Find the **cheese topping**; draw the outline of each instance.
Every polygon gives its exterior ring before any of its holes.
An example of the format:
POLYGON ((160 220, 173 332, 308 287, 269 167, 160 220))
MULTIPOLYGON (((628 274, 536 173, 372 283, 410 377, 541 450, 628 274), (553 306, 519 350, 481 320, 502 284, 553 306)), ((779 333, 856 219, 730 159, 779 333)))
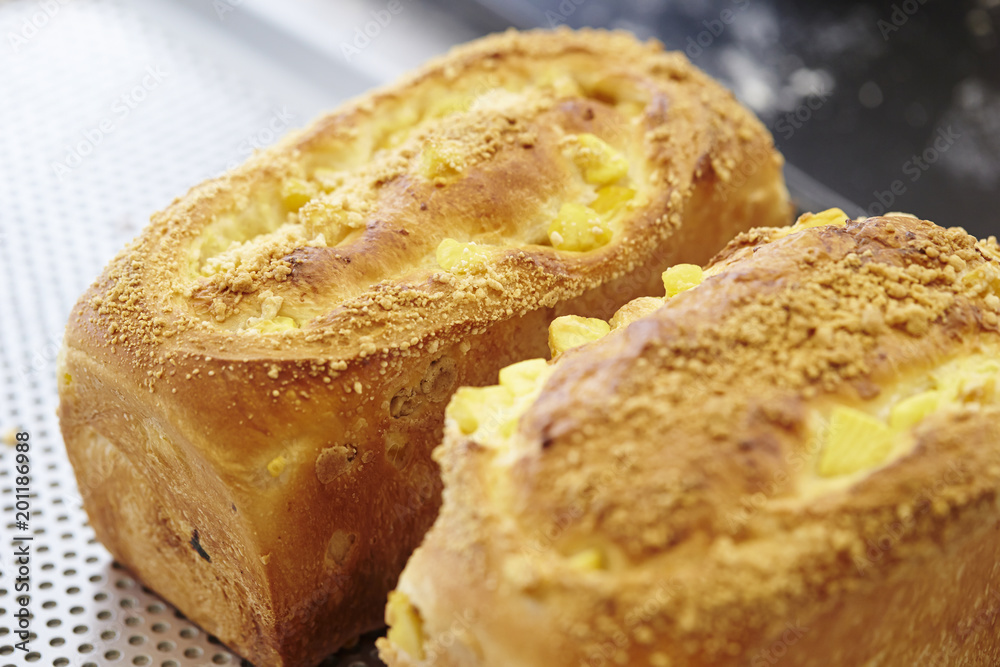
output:
POLYGON ((611 329, 609 323, 598 318, 587 318, 574 315, 557 317, 549 326, 549 347, 553 358, 569 349, 597 340, 608 334, 611 329))
POLYGON ((997 404, 998 397, 996 389, 1000 368, 1000 360, 981 354, 948 362, 910 383, 903 396, 894 398, 886 404, 872 407, 875 413, 842 405, 835 405, 816 435, 822 447, 817 469, 821 477, 836 477, 870 470, 890 462, 906 453, 914 443, 912 430, 933 414, 967 405, 997 404))

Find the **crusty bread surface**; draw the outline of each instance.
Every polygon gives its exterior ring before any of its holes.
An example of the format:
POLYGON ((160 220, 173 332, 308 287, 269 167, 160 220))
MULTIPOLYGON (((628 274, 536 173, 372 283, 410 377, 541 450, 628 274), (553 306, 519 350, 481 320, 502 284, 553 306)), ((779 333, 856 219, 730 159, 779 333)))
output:
POLYGON ((621 33, 561 31, 501 34, 461 47, 390 86, 350 102, 220 177, 200 185, 153 217, 151 225, 109 265, 72 311, 59 372, 61 428, 92 526, 114 557, 191 619, 257 665, 310 665, 380 623, 385 596, 438 511, 441 482, 430 453, 442 436, 444 407, 455 387, 494 383, 499 367, 546 351, 545 325, 558 315, 573 313, 607 318, 628 299, 655 292, 661 270, 677 261, 704 262, 736 233, 755 226, 785 224, 790 213, 779 158, 764 127, 726 91, 676 54, 621 33))
POLYGON ((444 444, 436 451, 445 482, 441 514, 405 568, 388 608, 389 638, 379 640, 382 658, 391 666, 650 665, 661 667, 729 667, 986 666, 1000 664, 1000 494, 1000 332, 1000 252, 996 244, 902 214, 787 229, 758 229, 738 237, 705 268, 702 280, 651 309, 645 299, 632 310, 648 313, 591 343, 564 352, 549 366, 513 428, 488 430, 487 407, 476 416, 459 410, 486 389, 460 390, 449 407, 444 444))

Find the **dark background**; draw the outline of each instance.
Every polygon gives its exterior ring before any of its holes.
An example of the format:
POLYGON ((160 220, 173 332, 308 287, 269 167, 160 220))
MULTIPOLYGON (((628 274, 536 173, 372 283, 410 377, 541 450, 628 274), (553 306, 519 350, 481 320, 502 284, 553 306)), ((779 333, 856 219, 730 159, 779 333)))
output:
POLYGON ((482 0, 466 3, 439 2, 483 32, 506 28, 556 25, 618 27, 663 41, 668 48, 686 50, 692 61, 727 85, 766 122, 786 160, 857 206, 850 213, 910 212, 947 226, 959 225, 980 236, 1000 233, 996 212, 1000 205, 1000 0, 794 3, 786 0, 725 0, 719 3, 690 0, 482 0))

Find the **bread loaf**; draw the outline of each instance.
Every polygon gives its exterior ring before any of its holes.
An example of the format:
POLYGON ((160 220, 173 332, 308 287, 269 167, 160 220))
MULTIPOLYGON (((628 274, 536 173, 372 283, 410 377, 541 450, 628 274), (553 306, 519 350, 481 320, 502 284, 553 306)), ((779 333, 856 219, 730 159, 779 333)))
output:
POLYGON ((92 526, 116 559, 206 630, 258 665, 310 665, 380 623, 386 594, 437 512, 441 482, 429 452, 441 439, 445 404, 456 386, 490 384, 501 366, 545 353, 547 322, 564 313, 607 318, 626 301, 655 290, 661 270, 678 261, 704 262, 734 234, 759 224, 784 224, 789 211, 779 158, 764 127, 727 92, 678 55, 620 33, 560 31, 497 35, 462 47, 394 84, 347 103, 239 167, 175 200, 109 267, 72 310, 59 374, 61 428, 92 526))
POLYGON ((1000 331, 1000 251, 994 238, 978 242, 964 232, 901 215, 850 221, 839 210, 802 218, 794 228, 757 230, 737 238, 705 268, 678 265, 664 274, 668 299, 643 299, 626 306, 603 330, 595 321, 571 318, 552 323, 556 361, 525 361, 500 371, 500 386, 458 390, 449 406, 445 442, 437 454, 445 483, 442 513, 410 560, 388 605, 389 635, 379 643, 387 665, 495 666, 644 665, 683 667, 986 666, 1000 664, 1000 644, 995 623, 1000 603, 1000 331))

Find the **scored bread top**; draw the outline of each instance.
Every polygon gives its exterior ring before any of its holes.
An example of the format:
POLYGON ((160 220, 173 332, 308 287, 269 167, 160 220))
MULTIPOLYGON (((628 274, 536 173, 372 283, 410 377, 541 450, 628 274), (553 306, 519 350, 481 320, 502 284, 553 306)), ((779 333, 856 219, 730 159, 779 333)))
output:
POLYGON ((116 259, 81 304, 96 343, 124 346, 135 354, 181 348, 211 351, 222 359, 252 353, 349 359, 421 343, 433 333, 459 323, 480 325, 574 296, 642 265, 679 223, 681 203, 696 178, 733 179, 739 156, 778 162, 766 130, 731 95, 676 54, 622 33, 562 31, 500 34, 457 49, 394 85, 354 100, 226 174, 198 186, 153 218, 151 226, 116 259))
MULTIPOLYGON (((958 228, 948 230, 908 217, 886 217, 815 228, 779 238, 785 230, 758 230, 740 236, 715 258, 702 284, 673 298, 662 308, 588 349, 568 352, 521 423, 522 445, 538 459, 513 469, 512 487, 532 497, 513 505, 529 522, 556 506, 573 503, 587 481, 624 459, 627 470, 605 484, 598 494, 620 510, 602 513, 591 528, 619 547, 628 559, 644 560, 703 534, 734 534, 729 519, 741 500, 789 474, 776 495, 811 503, 816 493, 805 478, 815 476, 813 461, 801 471, 791 471, 788 454, 813 456, 810 417, 835 404, 889 409, 879 401, 894 401, 923 390, 919 379, 951 359, 1000 353, 997 324, 1000 311, 1000 259, 995 242, 978 242, 958 228), (544 488, 544 503, 532 492, 544 488)), ((898 465, 926 466, 918 460, 898 465)))
POLYGON ((449 614, 469 603, 479 623, 469 646, 491 646, 480 653, 515 661, 548 649, 542 641, 507 651, 503 637, 521 636, 525 617, 541 636, 566 638, 552 653, 587 654, 613 647, 608 657, 621 664, 698 657, 692 664, 736 664, 734 656, 770 636, 779 636, 790 618, 807 619, 861 584, 871 566, 866 551, 893 525, 905 525, 882 566, 938 548, 956 528, 945 517, 974 517, 973 508, 991 506, 1000 478, 1000 390, 1000 250, 994 237, 980 242, 965 233, 901 214, 814 226, 754 230, 735 239, 661 307, 641 299, 612 318, 615 329, 595 343, 562 352, 533 390, 515 426, 480 415, 478 422, 498 424, 496 437, 462 413, 472 393, 495 388, 460 390, 452 400, 446 442, 436 453, 446 479, 442 513, 400 580, 391 626, 410 608, 419 641, 382 643, 388 655, 449 652, 440 637, 449 614), (667 586, 667 593, 650 609, 651 591, 667 586), (633 322, 616 326, 621 314, 633 322))

